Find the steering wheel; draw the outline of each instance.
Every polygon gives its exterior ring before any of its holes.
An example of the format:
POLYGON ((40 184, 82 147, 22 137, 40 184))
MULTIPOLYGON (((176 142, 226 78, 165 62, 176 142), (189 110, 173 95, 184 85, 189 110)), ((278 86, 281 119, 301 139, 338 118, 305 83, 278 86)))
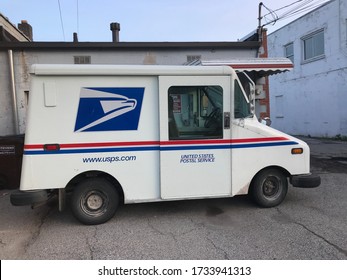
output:
POLYGON ((205 128, 209 128, 213 126, 217 127, 220 126, 221 126, 221 109, 219 108, 215 108, 207 117, 205 121, 204 126, 205 128))

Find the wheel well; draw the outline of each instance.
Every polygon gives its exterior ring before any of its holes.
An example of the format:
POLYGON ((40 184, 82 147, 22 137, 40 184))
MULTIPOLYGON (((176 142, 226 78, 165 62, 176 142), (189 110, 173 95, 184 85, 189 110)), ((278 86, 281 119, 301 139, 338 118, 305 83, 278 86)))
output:
POLYGON ((263 171, 265 170, 272 169, 276 169, 283 173, 286 177, 290 177, 290 173, 285 169, 283 167, 277 166, 269 166, 267 167, 266 167, 260 170, 254 175, 250 184, 249 191, 250 191, 254 184, 254 181, 258 174, 263 171))
POLYGON ((124 200, 124 193, 121 185, 118 180, 109 174, 102 171, 94 170, 90 171, 84 172, 76 176, 72 179, 70 181, 67 185, 65 189, 66 193, 72 192, 75 186, 82 181, 88 178, 99 177, 101 177, 107 179, 117 190, 120 196, 120 200, 123 204, 124 200))

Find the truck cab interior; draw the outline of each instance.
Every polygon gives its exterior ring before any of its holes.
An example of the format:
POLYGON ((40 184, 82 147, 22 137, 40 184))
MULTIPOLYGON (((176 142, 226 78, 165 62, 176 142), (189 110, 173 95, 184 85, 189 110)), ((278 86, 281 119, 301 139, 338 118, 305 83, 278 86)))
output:
POLYGON ((169 97, 168 107, 169 121, 169 139, 172 140, 180 139, 221 138, 223 137, 223 89, 219 86, 171 86, 168 91, 169 97))

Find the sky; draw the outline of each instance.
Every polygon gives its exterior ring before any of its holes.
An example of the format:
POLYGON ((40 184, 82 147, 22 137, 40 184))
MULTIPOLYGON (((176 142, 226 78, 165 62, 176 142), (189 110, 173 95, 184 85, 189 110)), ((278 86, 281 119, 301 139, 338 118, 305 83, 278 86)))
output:
MULTIPOLYGON (((44 0, 0 0, 0 13, 7 17, 11 23, 16 25, 25 19, 32 25, 34 41, 72 41, 74 32, 78 33, 79 42, 107 42, 112 41, 112 34, 110 30, 110 22, 120 22, 120 41, 128 42, 189 41, 237 41, 256 29, 258 25, 258 0, 44 0)), ((262 15, 268 14, 268 9, 275 10, 293 3, 298 2, 294 5, 277 12, 278 16, 285 11, 302 3, 311 1, 311 5, 319 4, 328 0, 266 0, 262 1, 266 7, 262 7, 262 15)), ((266 26, 270 33, 293 20, 304 13, 266 26)), ((267 19, 272 19, 270 14, 267 19)), ((266 23, 264 18, 262 24, 266 23)))

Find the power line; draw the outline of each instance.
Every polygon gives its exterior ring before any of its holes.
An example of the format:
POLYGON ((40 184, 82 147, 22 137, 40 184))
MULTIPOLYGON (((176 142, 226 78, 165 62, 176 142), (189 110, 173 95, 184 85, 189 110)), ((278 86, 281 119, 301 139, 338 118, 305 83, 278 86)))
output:
MULTIPOLYGON (((299 0, 297 1, 282 7, 272 11, 275 12, 276 12, 280 10, 284 9, 293 5, 299 2, 303 1, 304 0, 299 0)), ((268 15, 269 14, 265 14, 264 16, 268 15)))
POLYGON ((293 13, 302 7, 308 4, 314 0, 299 0, 297 1, 296 1, 283 7, 279 8, 275 10, 271 10, 263 5, 269 12, 268 14, 264 15, 264 17, 263 17, 266 22, 263 26, 270 24, 272 24, 274 25, 277 21, 286 17, 288 17, 293 13), (292 8, 288 11, 279 16, 274 12, 285 9, 294 5, 297 4, 296 6, 292 8), (268 21, 266 16, 268 15, 272 15, 273 19, 268 21), (273 16, 276 15, 275 17, 273 16))
POLYGON ((264 19, 266 19, 266 15, 271 15, 273 19, 274 20, 270 21, 275 23, 278 19, 278 17, 275 11, 270 9, 262 3, 262 6, 266 9, 267 9, 269 13, 263 16, 264 19))
POLYGON ((310 1, 314 1, 312 0, 298 0, 292 3, 282 7, 275 10, 270 10, 272 11, 268 13, 263 16, 264 17, 265 17, 273 12, 276 12, 284 9, 294 5, 300 2, 305 1, 305 2, 310 1))
POLYGON ((300 7, 296 10, 292 11, 289 13, 285 14, 281 16, 282 18, 283 19, 303 13, 307 11, 309 11, 315 9, 315 8, 321 6, 324 2, 328 2, 325 0, 321 0, 314 3, 314 2, 309 5, 300 7))
POLYGON ((61 9, 60 0, 58 0, 59 12, 60 14, 61 28, 62 26, 63 38, 65 42, 65 34, 63 21, 62 17, 62 13, 61 9))
POLYGON ((80 1, 76 0, 77 4, 76 2, 77 6, 76 9, 77 7, 77 33, 79 33, 79 2, 80 1))
POLYGON ((271 15, 273 19, 269 22, 268 21, 265 25, 272 23, 275 24, 278 19, 278 17, 276 13, 274 13, 276 12, 270 9, 266 6, 265 7, 264 3, 261 3, 262 6, 267 10, 268 10, 269 13, 263 16, 262 18, 265 20, 267 20, 266 16, 269 15, 271 15))
POLYGON ((269 12, 262 17, 265 21, 266 23, 262 25, 264 26, 269 25, 269 24, 273 24, 274 25, 277 21, 289 18, 314 9, 314 8, 318 7, 324 3, 328 1, 326 0, 299 0, 292 3, 282 7, 275 10, 270 9, 263 4, 261 5, 269 12), (295 6, 278 16, 276 12, 290 7, 293 6, 294 4, 295 6), (271 14, 272 19, 268 19, 267 17, 270 16, 271 14))

